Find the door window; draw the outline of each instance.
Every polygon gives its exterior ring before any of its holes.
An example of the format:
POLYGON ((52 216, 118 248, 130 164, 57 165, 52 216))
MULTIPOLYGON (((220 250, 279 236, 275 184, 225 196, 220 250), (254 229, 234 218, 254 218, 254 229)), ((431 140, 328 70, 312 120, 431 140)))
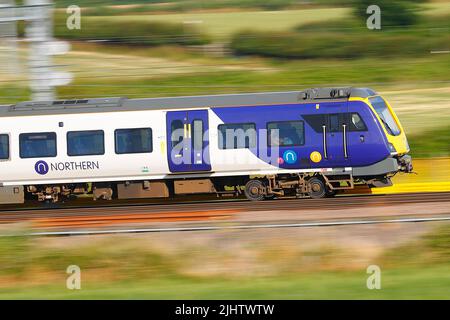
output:
POLYGON ((183 141, 184 137, 184 125, 182 121, 180 120, 173 120, 171 123, 171 142, 172 148, 173 148, 183 141))
POLYGON ((197 119, 193 121, 192 140, 192 144, 195 151, 198 151, 203 149, 203 121, 198 119, 197 119))

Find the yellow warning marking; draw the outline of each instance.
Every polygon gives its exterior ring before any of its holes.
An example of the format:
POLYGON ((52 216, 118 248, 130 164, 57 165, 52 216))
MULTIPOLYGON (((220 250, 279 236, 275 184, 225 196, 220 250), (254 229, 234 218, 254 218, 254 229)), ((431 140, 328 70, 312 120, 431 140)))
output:
POLYGON ((394 185, 392 187, 378 188, 372 188, 372 193, 377 194, 406 193, 433 192, 450 192, 450 158, 435 158, 421 159, 413 158, 413 171, 417 174, 407 174, 401 173, 394 176, 392 180, 394 185))
POLYGON ((418 183, 401 183, 395 184, 395 181, 393 187, 377 188, 371 188, 373 194, 384 194, 405 193, 415 193, 438 192, 446 192, 450 191, 450 182, 418 183))

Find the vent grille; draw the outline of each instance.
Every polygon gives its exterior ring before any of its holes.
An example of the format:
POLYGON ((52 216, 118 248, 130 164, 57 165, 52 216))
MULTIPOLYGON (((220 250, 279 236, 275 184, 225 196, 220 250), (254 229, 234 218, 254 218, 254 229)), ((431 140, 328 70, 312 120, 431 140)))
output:
POLYGON ((24 102, 14 105, 10 107, 10 111, 24 111, 22 112, 37 110, 53 110, 68 109, 89 108, 112 107, 120 107, 127 98, 102 98, 100 99, 92 99, 62 100, 38 102, 24 102))

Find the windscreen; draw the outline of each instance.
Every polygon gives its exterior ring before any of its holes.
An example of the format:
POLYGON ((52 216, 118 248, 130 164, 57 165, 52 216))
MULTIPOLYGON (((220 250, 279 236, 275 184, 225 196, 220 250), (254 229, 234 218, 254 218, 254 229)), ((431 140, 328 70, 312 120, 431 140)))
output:
POLYGON ((388 133, 394 136, 396 136, 400 134, 401 133, 399 128, 390 111, 385 102, 381 97, 377 96, 378 97, 369 98, 369 100, 375 110, 376 111, 388 133))

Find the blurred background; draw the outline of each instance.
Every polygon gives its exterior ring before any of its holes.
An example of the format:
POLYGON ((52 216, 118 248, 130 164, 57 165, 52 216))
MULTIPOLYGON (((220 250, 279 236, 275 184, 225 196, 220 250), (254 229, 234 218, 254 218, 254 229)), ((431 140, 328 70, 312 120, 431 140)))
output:
MULTIPOLYGON (((450 1, 444 0, 166 0, 86 0, 24 1, 0 0, 0 105, 50 96, 60 99, 104 97, 158 97, 228 93, 297 90, 320 86, 346 86, 371 87, 388 99, 405 127, 414 159, 418 159, 419 176, 413 182, 444 183, 447 189, 450 173, 450 1), (372 30, 367 27, 367 7, 373 3, 381 7, 381 28, 372 30), (23 14, 31 16, 35 20, 12 22, 23 14), (6 10, 15 5, 29 7, 6 10), (76 27, 78 7, 81 15, 76 27)), ((333 230, 320 232, 258 233, 227 232, 205 236, 190 235, 183 246, 168 236, 105 237, 58 240, 13 237, 0 239, 0 298, 35 297, 45 293, 50 297, 72 297, 259 298, 449 297, 449 231, 448 227, 430 225, 426 227, 374 227, 333 230), (392 274, 391 291, 383 291, 372 297, 365 287, 365 266, 372 261, 388 264, 392 274), (65 279, 64 267, 72 263, 88 265, 91 290, 73 294, 53 282, 65 279), (420 286, 432 282, 430 291, 419 289, 408 291, 411 282, 420 286), (363 289, 352 289, 361 278, 363 289), (430 270, 424 261, 436 263, 430 270), (346 239, 336 246, 336 237, 346 239)), ((400 184, 410 178, 398 177, 400 184)))
MULTIPOLYGON (((370 15, 365 11, 372 2, 363 0, 317 0, 313 1, 293 0, 168 0, 90 1, 55 0, 53 9, 49 9, 46 28, 51 29, 44 38, 50 41, 53 37, 71 43, 69 48, 39 46, 40 23, 26 38, 25 22, 1 24, 0 77, 0 105, 35 99, 30 92, 41 83, 55 83, 55 97, 62 99, 112 96, 128 98, 246 92, 299 90, 316 86, 369 86, 385 95, 392 104, 406 128, 414 157, 448 156, 450 82, 450 2, 443 0, 376 0, 381 10, 381 29, 369 30, 365 24, 370 15), (80 29, 74 27, 73 10, 66 9, 74 5, 80 8, 80 29)), ((44 0, 27 0, 25 4, 48 3, 44 0)), ((2 0, 4 6, 11 5, 14 1, 2 0)))

